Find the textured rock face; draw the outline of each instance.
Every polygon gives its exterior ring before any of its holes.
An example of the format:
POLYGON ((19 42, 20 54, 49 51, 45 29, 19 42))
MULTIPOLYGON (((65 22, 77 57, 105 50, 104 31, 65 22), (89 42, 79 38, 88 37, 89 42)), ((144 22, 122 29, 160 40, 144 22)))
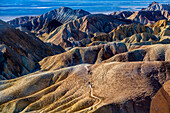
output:
POLYGON ((43 60, 38 63, 42 66, 40 68, 43 70, 49 70, 60 69, 60 68, 72 66, 85 63, 91 64, 98 63, 115 55, 115 54, 122 53, 127 51, 126 45, 124 43, 118 42, 110 42, 112 43, 107 43, 109 44, 95 46, 87 47, 81 48, 83 47, 77 47, 70 50, 64 53, 57 55, 44 58, 43 60))
POLYGON ((134 21, 139 22, 143 24, 153 24, 159 20, 164 19, 165 19, 169 20, 170 18, 170 4, 160 4, 156 2, 154 2, 147 7, 149 8, 143 9, 142 9, 139 11, 134 12, 130 11, 120 11, 111 13, 110 15, 112 15, 117 18, 124 19, 129 19, 134 21))
POLYGON ((0 21, 0 37, 1 35, 0 41, 1 43, 6 45, 10 47, 14 50, 21 54, 21 55, 26 56, 35 61, 38 61, 47 56, 52 55, 53 55, 52 49, 51 51, 50 48, 37 38, 35 37, 31 37, 26 34, 25 33, 15 29, 9 25, 2 21, 0 21))
POLYGON ((26 19, 29 21, 19 22, 15 22, 19 20, 17 19, 15 19, 8 22, 9 24, 14 25, 14 27, 20 26, 25 27, 29 30, 32 31, 37 32, 41 29, 44 29, 42 28, 46 26, 45 25, 51 21, 54 20, 54 19, 63 24, 64 23, 66 23, 71 20, 77 19, 86 15, 90 14, 90 13, 80 9, 74 10, 70 9, 72 8, 64 7, 60 7, 62 8, 55 9, 49 12, 42 15, 37 16, 31 19, 26 19), (18 25, 15 24, 18 23, 18 25))
POLYGON ((100 33, 100 34, 95 36, 94 34, 94 37, 91 38, 92 43, 94 41, 108 41, 108 42, 112 41, 112 40, 109 35, 110 34, 104 33, 100 33))
POLYGON ((136 113, 134 112, 148 113, 149 111, 151 99, 156 93, 169 76, 169 62, 148 62, 120 63, 104 63, 93 65, 80 65, 73 67, 64 68, 59 70, 43 72, 37 72, 37 74, 27 75, 13 80, 5 81, 0 82, 0 96, 1 94, 0 102, 0 112, 45 112, 54 113, 58 112, 62 113, 67 112, 95 112, 99 113, 105 111, 108 113, 117 112, 136 113), (92 85, 92 90, 88 83, 89 80, 92 85), (89 76, 87 71, 86 66, 90 71, 89 76), (93 94, 95 95, 93 98, 93 94), (157 74, 154 73, 157 72, 157 74))
POLYGON ((159 28, 164 27, 164 28, 168 25, 170 25, 170 21, 167 21, 165 18, 164 20, 160 20, 155 23, 153 27, 155 27, 159 28))
POLYGON ((25 33, 15 29, 9 25, 4 22, 0 20, 0 44, 1 42, 0 51, 1 56, 0 58, 1 64, 0 74, 1 78, 0 79, 8 79, 15 78, 19 76, 27 74, 31 72, 36 68, 38 61, 39 61, 45 57, 48 56, 63 52, 63 50, 59 48, 52 48, 52 49, 37 38, 36 37, 32 37, 26 34, 25 33))
POLYGON ((111 62, 116 61, 121 62, 136 61, 170 61, 170 56, 169 58, 170 52, 170 46, 169 44, 165 45, 167 44, 159 44, 157 45, 152 45, 142 46, 138 48, 133 50, 133 48, 131 51, 123 53, 116 55, 105 61, 103 62, 111 62))
POLYGON ((133 35, 138 33, 142 33, 146 32, 151 34, 153 32, 151 28, 142 24, 133 24, 135 23, 128 25, 121 25, 111 31, 109 34, 113 41, 120 41, 126 38, 127 37, 129 37, 133 35))
POLYGON ((32 19, 36 17, 28 16, 24 16, 26 17, 21 17, 11 20, 8 22, 7 23, 12 25, 16 27, 19 27, 20 25, 32 20, 32 19))
POLYGON ((148 11, 160 11, 165 10, 170 11, 170 4, 160 4, 156 2, 151 2, 153 3, 149 5, 148 8, 144 9, 141 10, 148 11))
POLYGON ((153 33, 156 34, 157 34, 161 36, 170 36, 170 21, 164 20, 161 20, 157 21, 154 25, 152 29, 153 29, 153 33))
POLYGON ((151 106, 150 113, 169 113, 170 111, 170 80, 166 82, 163 86, 157 93, 153 98, 152 103, 151 101, 151 106))
POLYGON ((163 44, 170 44, 170 36, 165 36, 161 37, 161 38, 159 42, 163 44))
POLYGON ((54 20, 51 21, 45 25, 44 26, 43 28, 39 30, 36 34, 36 36, 42 40, 43 42, 45 39, 47 35, 48 37, 49 32, 50 33, 58 27, 62 25, 62 23, 61 23, 54 19, 54 20))
POLYGON ((132 22, 129 20, 125 20, 117 19, 112 16, 105 15, 101 14, 96 14, 94 15, 89 15, 79 19, 75 20, 72 21, 59 27, 52 32, 46 40, 48 42, 49 42, 53 43, 57 45, 59 44, 63 47, 68 47, 69 45, 67 41, 76 41, 81 40, 88 37, 92 37, 90 36, 97 32, 103 32, 108 33, 113 29, 119 25, 122 24, 129 24, 132 22))
POLYGON ((150 27, 142 24, 133 24, 135 23, 128 25, 121 25, 114 29, 109 33, 109 37, 107 34, 102 36, 103 35, 98 36, 98 38, 94 38, 97 40, 95 40, 92 38, 94 41, 121 41, 127 43, 131 43, 144 42, 149 41, 153 43, 162 43, 163 40, 163 44, 166 36, 167 43, 170 41, 168 41, 170 34, 169 34, 170 29, 170 25, 169 21, 165 20, 160 20, 151 26, 150 27))
POLYGON ((152 24, 158 21, 158 20, 165 19, 169 20, 170 18, 170 4, 160 4, 156 2, 154 2, 147 7, 149 8, 143 9, 134 13, 126 19, 130 19, 144 24, 152 24))
POLYGON ((20 54, 16 52, 18 51, 13 50, 5 45, 0 45, 0 69, 1 67, 0 72, 0 80, 12 79, 20 76, 23 75, 33 72, 37 67, 36 62, 35 62, 27 57, 25 56, 20 55, 20 54))
POLYGON ((126 19, 128 19, 139 22, 143 24, 152 24, 159 20, 164 19, 169 19, 170 17, 170 12, 169 12, 165 10, 161 10, 163 11, 138 11, 134 13, 129 17, 126 19))
POLYGON ((102 44, 106 44, 110 42, 102 41, 94 41, 92 42, 86 46, 88 47, 89 46, 93 46, 102 44))
POLYGON ((153 35, 149 33, 137 33, 139 34, 135 34, 130 37, 128 37, 123 40, 122 41, 122 42, 129 43, 134 44, 132 43, 144 42, 149 41, 155 43, 159 41, 160 39, 154 35, 153 35))
POLYGON ((114 12, 109 15, 112 15, 117 18, 121 19, 125 19, 132 15, 134 12, 132 11, 117 11, 119 12, 114 12))

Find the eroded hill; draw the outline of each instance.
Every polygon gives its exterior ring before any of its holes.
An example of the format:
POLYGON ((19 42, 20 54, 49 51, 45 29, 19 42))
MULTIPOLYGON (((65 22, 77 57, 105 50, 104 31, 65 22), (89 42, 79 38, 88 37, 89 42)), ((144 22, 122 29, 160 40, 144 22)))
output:
POLYGON ((5 113, 24 113, 28 112, 37 113, 97 113, 153 113, 162 112, 169 113, 169 103, 170 57, 170 32, 169 12, 168 5, 153 2, 149 7, 140 11, 136 12, 127 11, 115 12, 111 15, 97 14, 90 14, 82 10, 74 10, 64 7, 57 9, 36 17, 25 17, 13 20, 12 24, 20 25, 24 24, 35 28, 36 36, 31 34, 32 30, 27 29, 26 33, 16 29, 4 22, 0 21, 0 108, 0 112, 5 113), (135 17, 130 20, 126 18, 135 17))

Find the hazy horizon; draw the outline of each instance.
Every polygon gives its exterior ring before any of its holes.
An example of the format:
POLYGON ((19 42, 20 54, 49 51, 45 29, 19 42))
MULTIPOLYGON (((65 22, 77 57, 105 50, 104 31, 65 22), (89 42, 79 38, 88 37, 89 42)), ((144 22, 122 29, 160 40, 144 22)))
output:
MULTIPOLYGON (((145 8, 154 1, 152 0, 145 0, 145 2, 144 2, 141 0, 121 0, 123 1, 115 0, 82 0, 74 0, 70 1, 66 0, 61 0, 57 1, 51 0, 1 0, 0 7, 0 19, 7 21, 17 17, 24 16, 34 16, 43 14, 54 9, 55 9, 59 8, 63 6, 72 8, 73 9, 82 9, 87 11, 91 13, 110 13, 114 11, 121 11, 125 10, 130 11, 136 11, 142 9, 140 8, 145 8)), ((169 5, 170 1, 168 0, 157 0, 155 1, 161 3, 165 4, 168 3, 169 5)))

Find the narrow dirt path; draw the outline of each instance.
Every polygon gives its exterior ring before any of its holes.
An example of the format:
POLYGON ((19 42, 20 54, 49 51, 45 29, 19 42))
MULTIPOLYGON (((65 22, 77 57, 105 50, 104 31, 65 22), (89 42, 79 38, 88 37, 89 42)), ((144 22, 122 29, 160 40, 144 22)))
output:
POLYGON ((90 71, 87 66, 83 66, 86 68, 88 76, 89 76, 89 83, 88 81, 91 92, 90 96, 93 98, 97 99, 98 100, 98 104, 97 102, 96 104, 92 106, 94 108, 101 103, 101 99, 98 97, 93 95, 93 90, 91 82, 91 78, 89 72, 90 71))

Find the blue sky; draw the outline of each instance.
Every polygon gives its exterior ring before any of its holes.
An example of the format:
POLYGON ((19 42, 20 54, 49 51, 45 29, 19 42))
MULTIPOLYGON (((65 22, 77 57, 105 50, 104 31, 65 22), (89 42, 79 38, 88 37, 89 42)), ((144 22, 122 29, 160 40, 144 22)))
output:
MULTIPOLYGON (((39 15, 55 9, 59 8, 63 6, 69 7, 75 9, 83 9, 92 13, 109 13, 114 11, 118 11, 127 10, 134 11, 139 10, 148 6, 154 0, 144 0, 146 1, 140 0, 1 0, 0 5, 0 19, 7 20, 8 20, 17 16, 34 15, 39 15)), ((170 0, 157 0, 157 2, 162 3, 170 3, 170 0)))

